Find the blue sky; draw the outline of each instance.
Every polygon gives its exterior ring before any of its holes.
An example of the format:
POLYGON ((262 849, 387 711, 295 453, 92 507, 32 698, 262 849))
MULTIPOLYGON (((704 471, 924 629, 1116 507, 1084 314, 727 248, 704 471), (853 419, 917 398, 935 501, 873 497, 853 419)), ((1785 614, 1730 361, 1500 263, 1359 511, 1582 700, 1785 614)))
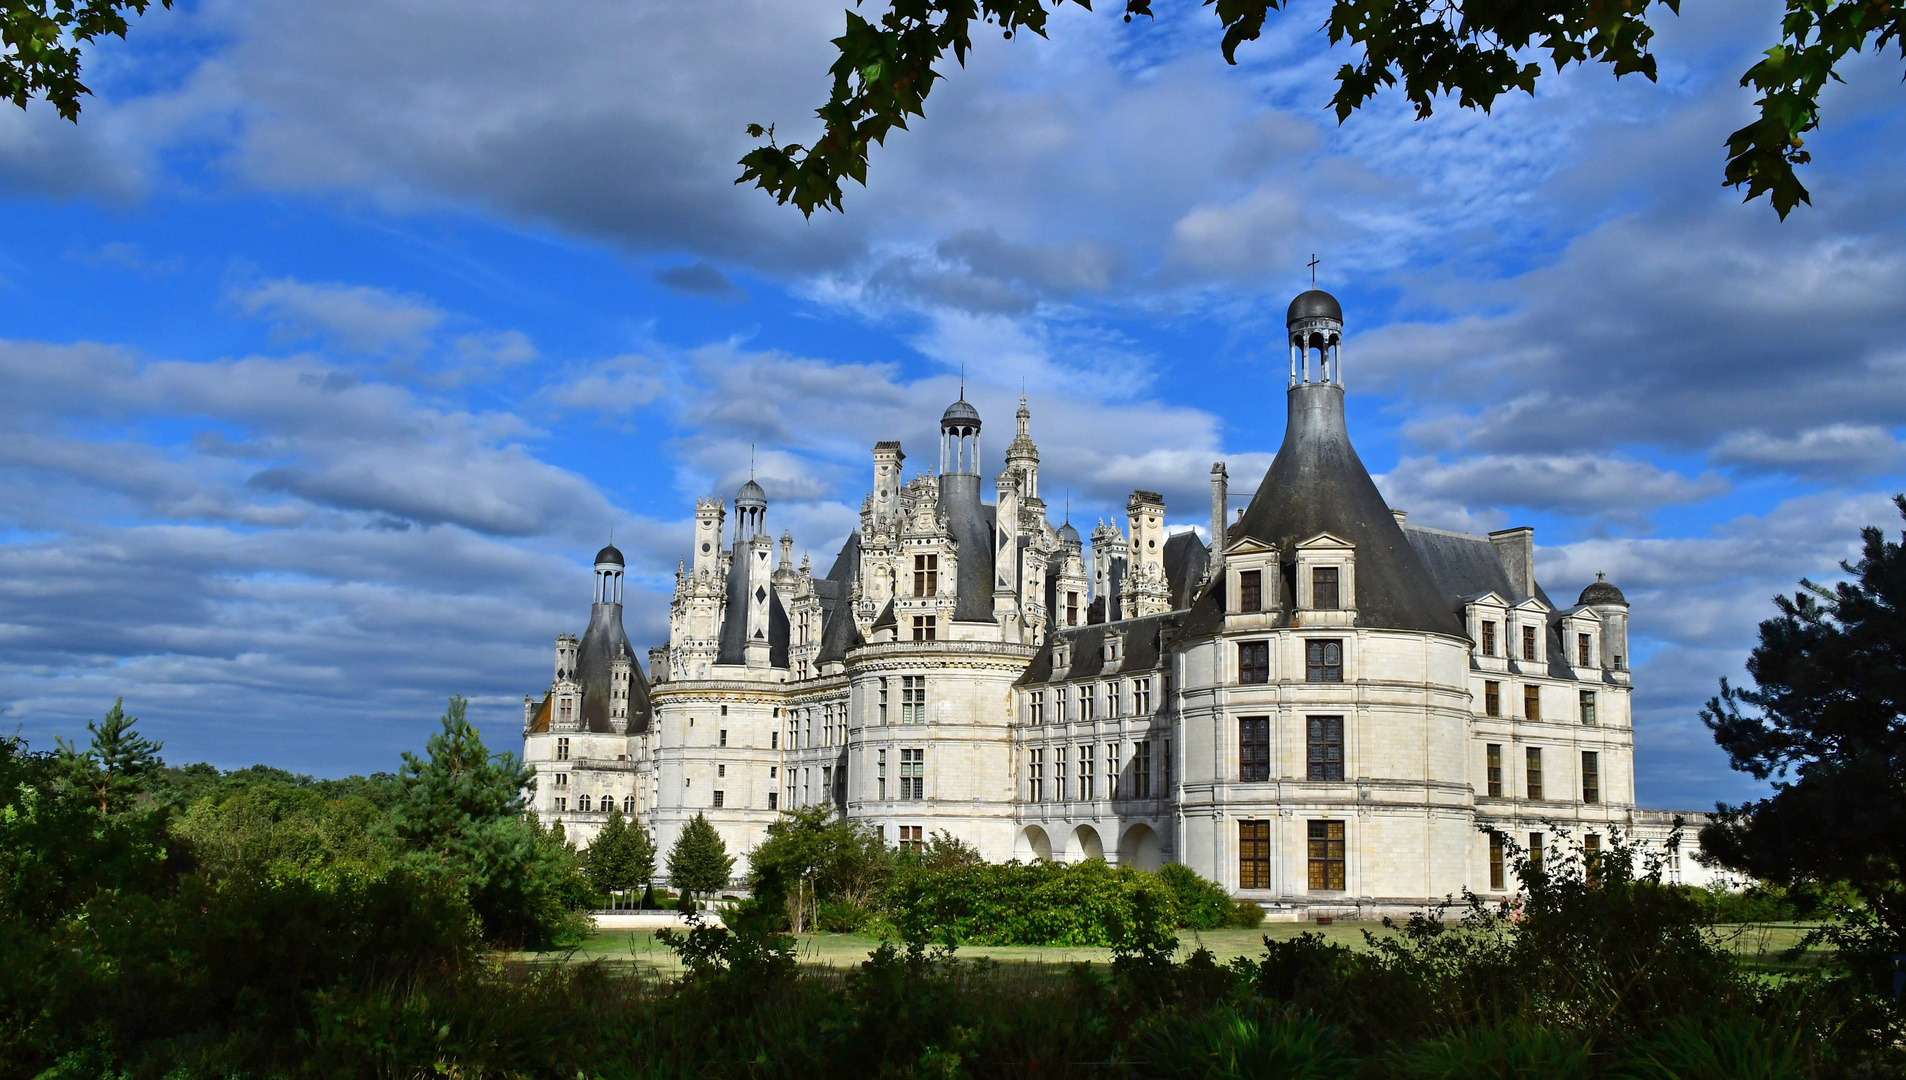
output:
POLYGON ((323 775, 388 768, 432 729, 446 694, 464 692, 496 746, 514 747, 522 695, 547 684, 551 638, 586 621, 589 557, 611 528, 632 562, 631 634, 656 640, 696 496, 740 483, 753 445, 773 524, 824 563, 853 523, 874 439, 899 437, 924 461, 932 424, 965 370, 971 399, 1003 430, 1022 384, 1031 399, 1045 488, 1089 523, 1138 486, 1164 491, 1180 522, 1200 522, 1209 462, 1229 461, 1235 490, 1254 487, 1283 431, 1281 316, 1311 254, 1346 309, 1353 436, 1387 496, 1415 521, 1470 530, 1536 525, 1542 580, 1563 599, 1605 569, 1634 603, 1639 790, 1644 804, 1697 808, 1753 790, 1712 748, 1695 714, 1722 675, 1736 675, 1772 596, 1803 576, 1831 577, 1865 524, 1897 525, 1885 496, 1906 486, 1906 336, 1902 92, 1897 63, 1862 57, 1832 91, 1806 176, 1816 202, 1785 223, 1719 185, 1723 139, 1751 113, 1737 77, 1777 31, 1775 6, 1692 2, 1661 30, 1659 84, 1573 70, 1484 117, 1447 109, 1420 123, 1393 97, 1339 127, 1324 108, 1341 55, 1317 34, 1325 7, 1300 1, 1225 67, 1208 10, 1180 4, 1153 24, 1066 10, 1046 40, 983 41, 910 132, 895 132, 842 214, 807 219, 731 182, 752 121, 804 138, 842 20, 841 2, 571 3, 557 21, 540 5, 206 0, 150 16, 89 60, 94 97, 76 127, 41 104, 0 118, 0 549, 0 720, 44 746, 123 696, 176 761, 264 762, 323 775))

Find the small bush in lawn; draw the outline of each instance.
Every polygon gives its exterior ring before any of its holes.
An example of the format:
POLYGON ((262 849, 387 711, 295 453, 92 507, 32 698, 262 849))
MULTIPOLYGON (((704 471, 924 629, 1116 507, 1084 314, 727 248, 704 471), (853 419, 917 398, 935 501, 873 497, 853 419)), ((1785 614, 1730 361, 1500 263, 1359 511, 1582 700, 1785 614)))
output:
POLYGON ((1202 877, 1189 867, 1179 863, 1168 863, 1159 870, 1156 877, 1173 893, 1177 904, 1179 925, 1193 930, 1211 930, 1235 924, 1237 909, 1228 893, 1219 885, 1202 877))
POLYGON ((1254 902, 1240 899, 1235 902, 1231 925, 1245 929, 1254 929, 1260 927, 1265 918, 1265 912, 1262 906, 1254 902))

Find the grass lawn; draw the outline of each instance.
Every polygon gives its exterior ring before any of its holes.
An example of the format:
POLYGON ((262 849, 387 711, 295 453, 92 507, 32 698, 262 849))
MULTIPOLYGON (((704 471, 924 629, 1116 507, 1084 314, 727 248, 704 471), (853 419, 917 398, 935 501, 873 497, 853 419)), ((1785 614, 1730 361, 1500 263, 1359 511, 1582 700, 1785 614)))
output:
MULTIPOLYGON (((1262 939, 1285 940, 1306 932, 1322 934, 1328 941, 1362 948, 1366 930, 1381 937, 1389 933, 1380 922, 1341 921, 1321 928, 1313 923, 1268 923, 1255 930, 1181 931, 1180 958, 1201 945, 1211 950, 1222 964, 1234 957, 1256 957, 1262 952, 1262 939)), ((513 954, 509 959, 534 965, 599 960, 651 974, 672 975, 682 970, 674 954, 649 931, 598 931, 573 950, 513 954)), ((1817 948, 1795 961, 1784 956, 1812 928, 1810 924, 1777 923, 1717 926, 1712 929, 1722 943, 1736 953, 1748 968, 1774 973, 1789 972, 1821 963, 1825 952, 1817 948)), ((819 934, 797 936, 797 957, 803 965, 841 967, 859 964, 882 940, 865 934, 819 934)), ((962 946, 956 955, 966 958, 985 957, 1008 963, 1063 965, 1078 962, 1109 963, 1110 949, 1075 947, 1010 947, 962 946)))

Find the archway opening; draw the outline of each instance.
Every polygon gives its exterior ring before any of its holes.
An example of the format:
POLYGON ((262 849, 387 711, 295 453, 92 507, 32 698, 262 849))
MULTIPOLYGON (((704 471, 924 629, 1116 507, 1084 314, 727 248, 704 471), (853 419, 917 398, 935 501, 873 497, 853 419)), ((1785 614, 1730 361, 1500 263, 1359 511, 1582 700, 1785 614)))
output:
POLYGON ((1048 861, 1052 859, 1051 839, 1042 827, 1035 825, 1029 825, 1019 833, 1014 846, 1014 857, 1023 862, 1048 861))
POLYGON ((1103 862, 1104 856, 1103 844, 1096 830, 1091 825, 1079 825, 1073 834, 1071 847, 1075 855, 1072 861, 1079 862, 1096 859, 1103 862))
POLYGON ((1127 829, 1120 842, 1118 852, 1120 865, 1148 872, 1157 872, 1162 866, 1162 845, 1158 834, 1148 825, 1141 823, 1127 829))

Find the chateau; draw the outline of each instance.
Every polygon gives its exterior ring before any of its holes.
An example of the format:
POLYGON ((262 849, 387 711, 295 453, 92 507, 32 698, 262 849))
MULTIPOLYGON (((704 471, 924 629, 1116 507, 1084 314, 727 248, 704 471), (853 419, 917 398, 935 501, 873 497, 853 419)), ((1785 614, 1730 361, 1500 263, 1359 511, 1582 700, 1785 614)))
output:
MULTIPOLYGON (((1287 433, 1265 478, 1233 519, 1224 463, 1211 467, 1210 547, 1192 530, 1170 531, 1160 495, 1133 491, 1125 528, 1103 523, 1089 537, 1049 521, 1025 399, 990 494, 981 471, 981 415, 962 397, 943 413, 937 468, 907 476, 899 442, 877 442, 859 524, 823 575, 793 560, 793 537, 771 535, 766 492, 750 479, 733 499, 698 502, 692 558, 678 568, 667 644, 636 656, 621 625, 624 556, 612 545, 597 554, 592 619, 583 635, 557 638, 554 679, 541 698, 525 697, 525 758, 536 775, 534 808, 586 843, 613 806, 644 822, 665 852, 687 820, 703 813, 744 860, 781 811, 822 804, 909 847, 944 829, 992 859, 1101 859, 1148 869, 1180 861, 1282 917, 1413 908, 1468 889, 1498 896, 1516 887, 1502 850, 1482 825, 1538 848, 1564 834, 1594 846, 1613 828, 1660 845, 1675 816, 1636 807, 1627 601, 1600 578, 1560 605, 1538 583, 1532 528, 1476 536, 1413 525, 1386 505, 1351 444, 1345 421, 1339 303, 1315 288, 1290 304, 1287 433)), ((1669 875, 1694 882, 1707 874, 1680 851, 1668 851, 1669 875)))

